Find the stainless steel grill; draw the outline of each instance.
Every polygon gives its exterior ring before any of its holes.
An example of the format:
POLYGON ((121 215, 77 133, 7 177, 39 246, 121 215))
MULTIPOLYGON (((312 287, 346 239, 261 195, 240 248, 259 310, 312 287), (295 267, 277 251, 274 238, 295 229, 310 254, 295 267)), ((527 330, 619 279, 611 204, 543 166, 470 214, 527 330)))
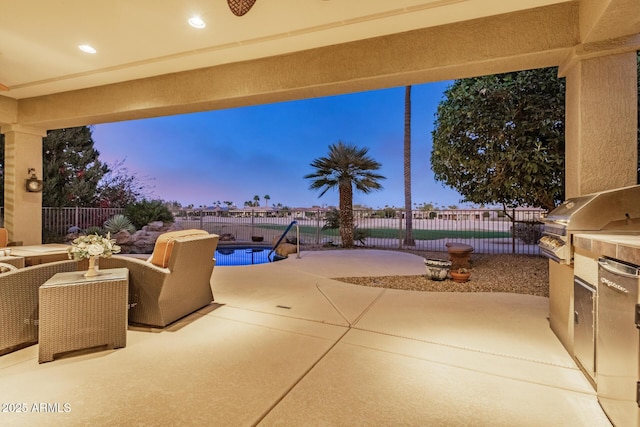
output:
POLYGON ((539 245, 542 254, 555 261, 564 264, 573 264, 573 235, 581 233, 636 234, 640 234, 640 185, 636 185, 582 196, 567 200, 543 218, 544 226, 543 236, 540 240, 539 245))

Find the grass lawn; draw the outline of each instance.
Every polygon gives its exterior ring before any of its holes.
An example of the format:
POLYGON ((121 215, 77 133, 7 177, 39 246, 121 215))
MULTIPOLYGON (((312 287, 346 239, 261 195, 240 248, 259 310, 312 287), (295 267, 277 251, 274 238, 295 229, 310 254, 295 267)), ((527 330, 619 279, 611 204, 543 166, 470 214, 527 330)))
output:
MULTIPOLYGON (((481 230, 477 231, 471 230, 425 230, 421 229, 417 230, 413 229, 413 235, 414 239, 421 240, 436 240, 446 238, 457 238, 461 239, 470 238, 511 238, 511 232, 491 231, 481 230)), ((400 233, 398 229, 370 228, 360 228, 367 232, 367 236, 373 238, 398 238, 400 233)), ((276 225, 260 224, 255 227, 268 230, 276 230, 281 233, 285 230, 286 226, 276 225)), ((300 233, 304 235, 315 235, 317 231, 316 227, 310 226, 300 226, 300 233)), ((320 232, 324 236, 339 236, 339 232, 336 228, 331 230, 324 230, 320 232)))

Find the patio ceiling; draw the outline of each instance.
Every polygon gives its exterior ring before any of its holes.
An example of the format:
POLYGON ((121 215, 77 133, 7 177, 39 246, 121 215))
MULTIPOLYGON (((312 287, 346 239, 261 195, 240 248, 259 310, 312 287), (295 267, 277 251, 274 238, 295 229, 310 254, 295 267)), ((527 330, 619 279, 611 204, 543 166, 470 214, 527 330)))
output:
POLYGON ((39 96, 266 57, 485 17, 566 2, 566 0, 375 0, 359 1, 337 0, 259 0, 245 16, 239 17, 232 14, 225 0, 117 0, 105 2, 80 0, 58 2, 46 0, 24 1, 2 0, 0 19, 0 83, 9 88, 0 95, 17 99, 39 96), (199 15, 207 24, 204 29, 193 29, 186 21, 193 15, 199 15), (84 53, 77 48, 82 44, 89 44, 97 50, 97 54, 84 53))
POLYGON ((232 14, 225 0, 146 0, 105 2, 73 0, 58 2, 35 0, 27 2, 0 0, 0 85, 0 125, 42 130, 262 104, 550 66, 569 68, 576 59, 634 50, 640 48, 640 3, 636 0, 369 0, 362 2, 343 0, 259 0, 242 18, 232 14), (198 14, 207 24, 202 30, 188 26, 187 19, 198 14), (86 43, 98 50, 94 55, 83 52, 77 47, 86 43))

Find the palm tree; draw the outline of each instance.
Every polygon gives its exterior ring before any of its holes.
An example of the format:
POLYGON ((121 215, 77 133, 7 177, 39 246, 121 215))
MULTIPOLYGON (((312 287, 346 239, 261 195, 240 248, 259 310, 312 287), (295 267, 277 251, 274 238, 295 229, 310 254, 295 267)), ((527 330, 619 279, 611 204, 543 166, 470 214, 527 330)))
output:
POLYGON ((265 201, 265 207, 268 207, 268 201, 270 200, 270 196, 267 194, 268 195, 264 195, 263 197, 265 201))
POLYGON ((405 222, 406 220, 404 245, 409 246, 415 246, 415 241, 412 234, 413 225, 411 195, 411 85, 405 86, 405 103, 404 126, 404 189, 405 211, 405 222))
POLYGON ((255 195, 253 199, 254 201, 254 206, 257 207, 259 206, 259 202, 260 198, 258 195, 255 195))
POLYGON ((387 178, 374 172, 382 165, 368 156, 368 148, 358 148, 353 145, 346 145, 341 140, 329 146, 329 156, 317 158, 310 165, 317 170, 303 178, 312 180, 310 190, 322 190, 320 198, 330 189, 338 188, 339 194, 340 228, 340 233, 343 247, 349 248, 353 246, 354 227, 353 214, 353 186, 358 190, 366 193, 383 188, 378 181, 387 178))

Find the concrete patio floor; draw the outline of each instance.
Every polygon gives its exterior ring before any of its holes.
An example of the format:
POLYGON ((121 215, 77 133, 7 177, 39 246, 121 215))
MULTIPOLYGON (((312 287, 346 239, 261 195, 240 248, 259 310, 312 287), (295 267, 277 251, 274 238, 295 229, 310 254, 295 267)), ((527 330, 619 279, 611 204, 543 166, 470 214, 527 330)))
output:
POLYGON ((216 267, 211 279, 216 302, 162 330, 130 326, 125 349, 83 352, 38 365, 37 345, 0 357, 0 425, 49 426, 101 425, 340 426, 433 425, 456 426, 611 426, 598 403, 594 391, 550 329, 547 321, 548 299, 514 294, 412 292, 364 287, 334 281, 334 277, 424 274, 423 258, 410 254, 371 250, 305 252, 273 264, 239 267, 216 267))

